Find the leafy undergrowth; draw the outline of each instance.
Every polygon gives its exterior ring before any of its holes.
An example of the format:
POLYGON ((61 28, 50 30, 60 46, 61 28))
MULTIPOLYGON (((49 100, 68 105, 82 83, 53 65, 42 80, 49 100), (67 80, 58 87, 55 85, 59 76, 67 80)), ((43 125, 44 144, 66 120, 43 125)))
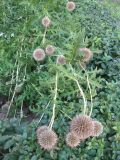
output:
POLYGON ((88 160, 92 159, 97 160, 120 160, 120 125, 119 121, 120 117, 120 81, 119 83, 120 76, 119 72, 120 68, 120 37, 118 34, 118 20, 103 4, 96 0, 76 0, 76 9, 72 12, 68 12, 66 9, 66 1, 50 0, 47 1, 41 0, 18 1, 14 0, 2 0, 0 3, 0 22, 0 46, 1 50, 0 57, 0 83, 1 107, 0 114, 4 120, 0 122, 0 158, 6 160, 37 160, 41 159, 50 160, 88 160), (104 130, 101 136, 96 138, 89 138, 88 140, 81 142, 77 148, 72 149, 65 144, 65 137, 69 130, 69 123, 71 118, 84 110, 83 100, 79 90, 74 80, 77 79, 81 85, 88 103, 86 113, 89 114, 91 109, 91 97, 87 83, 86 72, 89 76, 89 80, 91 88, 91 92, 93 99, 93 109, 92 118, 98 119, 104 125, 104 130), (59 136, 59 140, 55 149, 49 152, 41 149, 36 140, 36 130, 39 125, 49 124, 53 113, 52 111, 55 85, 56 80, 54 79, 57 71, 59 75, 58 86, 58 91, 55 114, 55 120, 53 126, 54 129, 59 136), (41 63, 37 62, 33 59, 33 53, 35 49, 39 47, 45 49, 48 44, 54 45, 56 49, 53 56, 46 56, 45 60, 41 63), (93 54, 93 58, 87 66, 85 71, 79 64, 83 58, 81 53, 79 53, 77 49, 85 47, 92 49, 93 54), (49 27, 45 36, 45 44, 43 40, 45 28, 41 23, 42 18, 47 15, 51 20, 51 26, 49 27), (56 65, 56 58, 60 55, 65 55, 67 63, 65 66, 56 65), (31 123, 28 123, 27 115, 31 115, 31 123), (6 114, 9 119, 5 120, 6 114))
POLYGON ((105 0, 104 3, 107 7, 109 7, 110 10, 111 8, 111 12, 113 15, 114 16, 119 19, 120 15, 120 1, 118 0, 111 0, 113 1, 109 0, 105 0))

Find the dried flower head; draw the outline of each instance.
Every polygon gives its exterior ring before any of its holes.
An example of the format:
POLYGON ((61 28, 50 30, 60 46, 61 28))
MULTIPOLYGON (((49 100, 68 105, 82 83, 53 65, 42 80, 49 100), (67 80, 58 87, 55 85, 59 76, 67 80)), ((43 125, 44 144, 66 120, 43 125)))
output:
POLYGON ((73 1, 69 1, 68 3, 67 1, 66 7, 68 11, 72 12, 76 7, 75 3, 73 1))
POLYGON ((57 58, 57 64, 62 64, 62 65, 66 64, 66 60, 64 56, 63 55, 59 55, 57 58))
POLYGON ((37 50, 36 48, 34 52, 33 53, 33 57, 36 61, 40 61, 44 60, 45 56, 45 53, 43 49, 39 48, 37 50))
POLYGON ((78 115, 76 116, 72 119, 70 128, 72 132, 73 131, 80 139, 85 139, 89 137, 90 137, 91 133, 92 135, 93 129, 93 123, 90 117, 86 115, 78 115))
POLYGON ((48 16, 45 16, 42 20, 42 25, 45 27, 49 27, 51 23, 51 21, 48 16))
POLYGON ((84 53, 84 55, 83 62, 84 62, 88 63, 91 59, 93 56, 93 54, 91 50, 87 48, 80 48, 80 51, 84 53))
POLYGON ((54 148, 57 142, 57 136, 55 132, 50 129, 46 129, 48 130, 45 130, 40 134, 37 136, 38 140, 38 144, 43 148, 47 150, 50 150, 54 148))
POLYGON ((39 137, 40 134, 44 131, 49 129, 49 127, 44 125, 45 126, 42 126, 38 127, 36 133, 37 133, 37 137, 39 137))
POLYGON ((75 134, 73 133, 75 132, 69 132, 66 137, 66 141, 67 145, 73 148, 74 147, 78 146, 80 142, 80 141, 79 137, 75 134))
POLYGON ((91 135, 96 137, 100 135, 103 131, 103 125, 99 122, 97 121, 93 121, 94 129, 92 133, 93 134, 91 135))
POLYGON ((46 54, 48 55, 52 55, 55 51, 55 47, 51 45, 47 45, 47 46, 45 50, 46 54))

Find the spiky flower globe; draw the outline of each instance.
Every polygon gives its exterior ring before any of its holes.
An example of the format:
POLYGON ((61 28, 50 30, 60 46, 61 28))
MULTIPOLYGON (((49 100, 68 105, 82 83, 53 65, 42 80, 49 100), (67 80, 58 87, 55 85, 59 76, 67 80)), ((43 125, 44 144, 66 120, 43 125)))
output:
POLYGON ((73 1, 69 1, 68 3, 67 1, 66 7, 68 11, 72 12, 76 7, 75 3, 73 1))
POLYGON ((92 133, 92 136, 98 137, 101 133, 102 135, 103 129, 103 125, 98 121, 93 121, 94 129, 92 133))
POLYGON ((45 50, 46 54, 48 55, 52 55, 55 51, 55 47, 51 45, 47 45, 47 46, 45 50))
POLYGON ((66 136, 66 141, 67 145, 71 147, 72 148, 73 148, 79 145, 80 141, 79 137, 75 134, 73 133, 75 132, 69 132, 66 136))
POLYGON ((42 20, 42 25, 45 27, 49 27, 51 23, 51 21, 48 16, 45 16, 42 20))
POLYGON ((39 145, 43 148, 47 150, 55 149, 54 148, 57 142, 57 137, 56 133, 52 130, 50 129, 46 129, 48 130, 45 130, 40 134, 37 136, 38 142, 39 145))
POLYGON ((91 59, 93 56, 93 54, 91 50, 87 48, 80 48, 80 51, 84 53, 83 62, 84 62, 88 63, 91 59))
POLYGON ((33 53, 33 57, 36 61, 40 61, 44 60, 45 56, 45 53, 43 49, 39 48, 37 49, 35 49, 33 53))
POLYGON ((40 134, 44 131, 49 129, 49 127, 44 125, 45 126, 42 126, 38 127, 36 133, 37 133, 37 137, 39 137, 40 134))
POLYGON ((66 60, 64 56, 63 55, 59 55, 57 58, 57 62, 55 63, 63 65, 66 64, 66 60))
POLYGON ((85 139, 91 136, 92 133, 94 128, 93 127, 93 122, 91 118, 89 116, 85 115, 78 115, 74 117, 71 122, 70 129, 70 130, 76 134, 80 139, 85 139))

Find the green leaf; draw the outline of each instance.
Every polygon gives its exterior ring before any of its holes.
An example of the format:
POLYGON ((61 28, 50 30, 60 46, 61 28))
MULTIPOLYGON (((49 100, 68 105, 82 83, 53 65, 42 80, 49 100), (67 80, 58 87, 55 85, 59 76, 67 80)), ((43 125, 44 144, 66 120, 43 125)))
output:
POLYGON ((4 149, 8 149, 12 146, 14 145, 15 141, 12 139, 8 140, 4 145, 4 149))

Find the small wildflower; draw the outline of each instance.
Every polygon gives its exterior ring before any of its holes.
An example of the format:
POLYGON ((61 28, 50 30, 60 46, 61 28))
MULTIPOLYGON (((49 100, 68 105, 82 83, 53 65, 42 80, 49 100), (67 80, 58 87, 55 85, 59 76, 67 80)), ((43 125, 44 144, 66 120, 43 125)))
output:
POLYGON ((51 23, 51 21, 48 16, 45 16, 42 20, 42 25, 45 27, 49 27, 51 23))
POLYGON ((68 2, 67 1, 66 7, 68 11, 72 12, 76 7, 75 3, 72 1, 68 2))
POLYGON ((47 46, 45 50, 46 54, 48 55, 52 55, 55 51, 55 47, 51 45, 47 45, 47 46))
POLYGON ((57 58, 57 64, 62 64, 62 65, 66 64, 66 60, 64 56, 63 55, 59 55, 57 58))
POLYGON ((74 134, 73 132, 69 132, 66 137, 66 141, 67 145, 71 147, 71 148, 75 147, 79 145, 80 141, 79 137, 74 134))
POLYGON ((36 61, 40 61, 44 60, 45 56, 45 53, 43 49, 39 48, 37 50, 36 48, 34 52, 33 53, 33 57, 36 61))

